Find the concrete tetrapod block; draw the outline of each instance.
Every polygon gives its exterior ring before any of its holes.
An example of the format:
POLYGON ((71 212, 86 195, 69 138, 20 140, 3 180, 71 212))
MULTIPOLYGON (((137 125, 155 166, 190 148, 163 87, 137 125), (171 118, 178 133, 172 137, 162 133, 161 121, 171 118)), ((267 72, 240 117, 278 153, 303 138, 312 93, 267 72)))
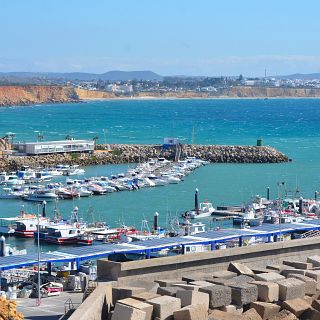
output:
POLYGON ((293 314, 289 311, 287 310, 283 310, 281 311, 276 315, 269 318, 268 320, 298 320, 298 318, 293 314))
POLYGON ((157 291, 157 295, 158 294, 163 296, 164 295, 172 296, 175 297, 177 292, 177 291, 182 290, 183 290, 182 288, 178 287, 159 287, 157 291))
POLYGON ((144 311, 146 314, 145 320, 152 320, 153 306, 147 303, 131 298, 125 298, 127 299, 118 300, 117 304, 118 303, 122 304, 144 311))
POLYGON ((208 318, 208 312, 203 305, 191 305, 183 308, 177 311, 174 311, 173 316, 174 314, 174 320, 207 320, 208 318))
POLYGON ((298 279, 292 278, 287 278, 289 279, 282 280, 277 282, 279 286, 279 300, 284 301, 293 299, 298 298, 303 298, 305 294, 305 283, 302 281, 298 279))
POLYGON ((147 301, 147 303, 152 304, 153 306, 153 317, 156 317, 160 319, 158 320, 163 320, 172 319, 174 311, 181 309, 181 300, 177 298, 168 296, 160 296, 162 297, 155 298, 147 301))
POLYGON ((250 306, 256 310, 263 320, 269 319, 270 317, 275 315, 279 313, 280 309, 280 305, 279 307, 278 305, 266 302, 252 302, 250 306))
POLYGON ((255 280, 258 281, 263 281, 274 282, 276 281, 285 279, 286 278, 278 273, 274 272, 268 272, 270 273, 266 273, 256 274, 255 276, 255 280))
POLYGON ((316 293, 317 287, 317 282, 313 279, 309 277, 303 275, 295 274, 290 274, 289 273, 288 278, 295 278, 305 282, 305 294, 308 295, 313 295, 316 293))
POLYGON ((237 276, 237 273, 235 272, 224 270, 220 271, 216 271, 210 274, 214 278, 222 278, 229 279, 234 277, 237 276))
POLYGON ((144 311, 125 305, 118 303, 116 303, 113 315, 112 316, 112 320, 146 320, 146 314, 144 311))
POLYGON ((124 287, 113 287, 112 290, 112 295, 113 305, 115 305, 117 301, 123 299, 128 298, 137 293, 140 293, 145 291, 145 289, 144 288, 136 287, 126 287, 122 286, 124 287))
POLYGON ((155 280, 154 282, 158 283, 160 286, 161 287, 170 287, 174 284, 186 284, 186 281, 178 280, 179 279, 175 280, 167 279, 169 280, 155 280))
POLYGON ((252 270, 250 268, 243 264, 234 262, 231 262, 228 267, 228 271, 231 271, 237 273, 239 275, 245 275, 254 276, 254 274, 252 270))
POLYGON ((242 320, 262 320, 261 316, 258 313, 254 308, 252 308, 248 310, 242 314, 241 319, 242 320))
POLYGON ((310 304, 303 299, 299 298, 295 299, 289 300, 283 302, 282 304, 282 308, 288 310, 296 316, 299 317, 309 308, 310 308, 310 304))
POLYGON ((279 285, 276 283, 260 281, 255 281, 251 283, 255 285, 256 285, 258 289, 258 300, 262 301, 263 302, 271 302, 278 301, 279 299, 279 285))
POLYGON ((144 301, 152 299, 160 296, 160 295, 156 293, 150 292, 144 291, 146 292, 137 293, 132 296, 132 298, 142 301, 144 301))
POLYGON ((234 285, 230 285, 230 286, 232 290, 232 303, 238 305, 244 305, 258 300, 258 287, 252 284, 236 284, 234 285))
POLYGON ((211 309, 231 304, 231 288, 226 286, 214 285, 210 287, 205 287, 199 288, 199 291, 202 292, 209 294, 209 306, 211 309))
POLYGON ((312 267, 312 263, 307 262, 295 261, 284 260, 283 263, 285 265, 286 265, 299 269, 305 269, 303 270, 311 269, 312 267))
POLYGON ((209 294, 207 293, 187 290, 177 291, 176 297, 180 299, 181 301, 181 306, 184 307, 189 305, 193 305, 202 304, 205 308, 207 311, 209 308, 209 294))
POLYGON ((320 256, 318 255, 313 255, 315 256, 311 256, 307 257, 307 261, 308 263, 312 263, 313 267, 320 267, 320 256))

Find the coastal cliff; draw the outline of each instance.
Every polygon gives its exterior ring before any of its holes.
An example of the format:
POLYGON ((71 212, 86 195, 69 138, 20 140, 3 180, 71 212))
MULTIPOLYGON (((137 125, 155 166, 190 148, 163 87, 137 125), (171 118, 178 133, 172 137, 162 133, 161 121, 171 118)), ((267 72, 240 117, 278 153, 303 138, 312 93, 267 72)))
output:
MULTIPOLYGON (((63 163, 71 165, 78 164, 82 166, 93 165, 131 163, 146 162, 148 158, 161 157, 165 157, 170 160, 174 160, 176 155, 175 147, 167 149, 163 149, 161 145, 138 145, 118 144, 116 145, 98 145, 99 150, 95 150, 94 154, 82 153, 52 154, 48 155, 28 156, 6 156, 0 160, 0 171, 5 171, 16 170, 22 167, 22 165, 27 165, 31 167, 48 167, 63 163)), ((182 157, 190 156, 194 156, 200 159, 208 161, 212 163, 275 163, 288 162, 289 158, 272 147, 266 146, 259 147, 255 146, 221 146, 213 145, 209 146, 205 145, 183 145, 181 152, 182 157)))
POLYGON ((314 88, 316 89, 304 88, 293 88, 271 87, 258 87, 240 86, 237 86, 225 89, 224 89, 216 95, 219 97, 238 98, 303 98, 316 97, 320 97, 320 89, 314 88))
MULTIPOLYGON (((0 86, 0 106, 28 105, 46 103, 57 103, 78 102, 84 100, 113 99, 127 98, 127 96, 118 96, 113 93, 101 91, 80 89, 69 86, 55 86, 51 85, 41 86, 28 85, 21 86, 9 85, 7 86, 0 86)), ((315 98, 320 97, 320 89, 292 88, 277 88, 236 86, 220 90, 217 92, 197 92, 189 91, 167 92, 142 92, 134 94, 131 98, 169 98, 187 99, 190 98, 277 98, 315 98)))
POLYGON ((45 103, 57 103, 72 102, 79 101, 78 95, 73 87, 65 86, 0 86, 0 106, 25 105, 45 103))

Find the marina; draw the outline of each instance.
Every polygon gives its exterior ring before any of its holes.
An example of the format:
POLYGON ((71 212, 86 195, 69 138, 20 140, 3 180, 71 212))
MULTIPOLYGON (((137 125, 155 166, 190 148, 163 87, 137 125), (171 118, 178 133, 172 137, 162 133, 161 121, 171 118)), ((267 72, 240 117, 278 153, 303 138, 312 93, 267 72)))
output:
MULTIPOLYGON (((238 229, 217 230, 200 233, 190 236, 186 236, 138 241, 133 243, 93 245, 89 247, 69 248, 60 249, 59 251, 41 253, 40 262, 46 264, 51 268, 53 263, 60 263, 71 262, 80 270, 81 263, 85 261, 105 257, 114 254, 142 254, 146 259, 150 258, 152 253, 168 249, 172 249, 180 247, 181 252, 187 253, 189 251, 205 252, 220 249, 226 247, 227 243, 234 247, 248 245, 247 239, 254 243, 253 237, 259 243, 269 243, 280 241, 301 237, 305 234, 312 238, 311 230, 315 232, 320 230, 320 220, 318 219, 313 221, 302 223, 274 225, 265 225, 244 230, 238 229)), ((0 270, 2 271, 35 265, 38 263, 36 255, 24 255, 1 257, 0 262, 0 270)))

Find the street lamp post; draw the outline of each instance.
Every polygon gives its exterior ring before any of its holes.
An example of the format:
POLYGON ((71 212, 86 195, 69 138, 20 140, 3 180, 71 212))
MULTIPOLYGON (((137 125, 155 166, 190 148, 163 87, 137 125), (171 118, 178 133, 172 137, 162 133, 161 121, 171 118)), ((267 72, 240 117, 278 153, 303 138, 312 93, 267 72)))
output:
POLYGON ((281 224, 282 212, 281 214, 282 208, 282 201, 281 186, 284 186, 285 184, 285 182, 279 182, 277 183, 278 189, 278 207, 279 223, 279 233, 280 239, 278 240, 282 241, 282 233, 281 224))
POLYGON ((40 225, 40 219, 39 214, 40 216, 40 209, 39 211, 40 204, 38 204, 37 221, 38 221, 37 230, 37 241, 38 263, 38 293, 37 306, 40 306, 41 304, 41 292, 40 288, 41 284, 40 271, 40 241, 39 237, 40 225))

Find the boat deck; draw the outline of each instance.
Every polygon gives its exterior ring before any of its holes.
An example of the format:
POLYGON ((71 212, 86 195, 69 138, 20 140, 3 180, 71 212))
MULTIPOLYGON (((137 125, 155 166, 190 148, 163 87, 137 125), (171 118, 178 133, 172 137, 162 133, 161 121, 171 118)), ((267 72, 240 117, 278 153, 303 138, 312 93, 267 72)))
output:
MULTIPOLYGON (((193 245, 202 244, 206 245, 210 244, 213 251, 216 244, 238 239, 241 246, 244 239, 253 237, 258 238, 264 238, 266 242, 270 242, 273 236, 281 234, 289 234, 297 232, 304 232, 312 230, 320 230, 320 219, 316 219, 299 223, 273 224, 266 224, 248 229, 224 229, 205 232, 190 236, 186 236, 167 238, 163 238, 137 241, 133 243, 115 244, 104 244, 85 247, 76 247, 62 248, 58 251, 47 253, 41 253, 40 259, 41 263, 74 262, 79 266, 82 261, 106 257, 111 254, 118 253, 140 253, 145 254, 148 259, 151 252, 158 251, 165 249, 172 249, 178 246, 193 245)), ((0 271, 23 267, 37 264, 37 254, 21 255, 0 257, 0 271)))

